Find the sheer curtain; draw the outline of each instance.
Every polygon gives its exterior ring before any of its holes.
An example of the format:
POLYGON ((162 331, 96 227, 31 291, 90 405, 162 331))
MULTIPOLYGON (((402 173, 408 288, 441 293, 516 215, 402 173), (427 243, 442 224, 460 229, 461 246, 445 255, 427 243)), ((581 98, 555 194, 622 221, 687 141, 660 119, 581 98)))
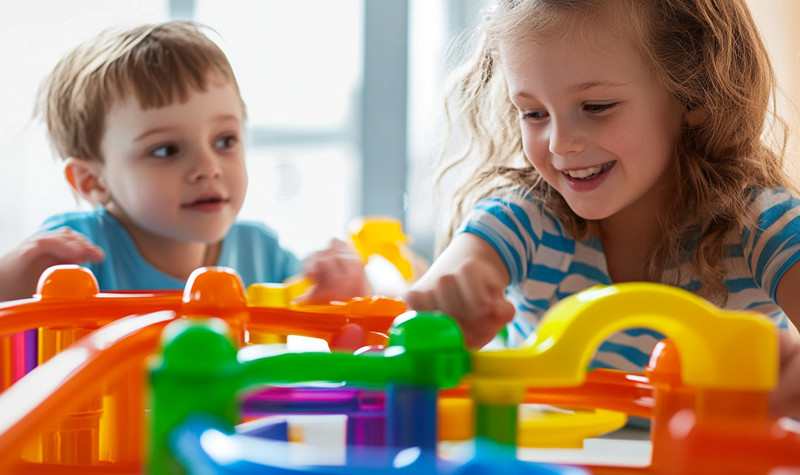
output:
POLYGON ((782 114, 789 122, 791 133, 787 151, 787 168, 796 182, 800 187, 800 110, 798 106, 800 102, 800 27, 800 2, 796 0, 747 0, 770 53, 778 78, 780 90, 779 104, 782 114))

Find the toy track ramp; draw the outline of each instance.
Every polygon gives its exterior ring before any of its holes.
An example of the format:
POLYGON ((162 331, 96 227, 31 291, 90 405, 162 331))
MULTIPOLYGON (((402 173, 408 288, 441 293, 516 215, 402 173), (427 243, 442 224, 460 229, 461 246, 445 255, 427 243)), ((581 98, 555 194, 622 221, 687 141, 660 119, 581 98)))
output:
POLYGON ((682 379, 689 386, 712 389, 768 391, 777 383, 777 341, 773 324, 761 315, 751 312, 733 312, 720 310, 688 291, 659 284, 631 283, 605 287, 594 287, 563 300, 549 311, 543 319, 535 340, 521 349, 474 353, 472 383, 487 388, 508 387, 577 386, 585 380, 587 367, 594 352, 603 340, 619 330, 636 327, 647 327, 665 334, 673 341, 682 357, 682 379))
POLYGON ((0 473, 13 473, 28 472, 46 473, 48 465, 56 473, 117 473, 140 472, 143 448, 142 410, 143 404, 141 393, 143 360, 154 352, 163 327, 176 318, 173 311, 164 311, 145 315, 125 317, 90 334, 37 368, 0 395, 0 469, 0 473), (20 457, 27 445, 59 423, 64 424, 61 419, 94 395, 102 392, 106 384, 115 385, 127 378, 139 387, 138 395, 127 390, 120 392, 129 396, 124 400, 111 403, 119 409, 110 411, 114 420, 106 421, 110 432, 93 436, 101 439, 100 448, 96 445, 77 442, 74 453, 56 453, 39 455, 44 460, 21 461, 20 457))

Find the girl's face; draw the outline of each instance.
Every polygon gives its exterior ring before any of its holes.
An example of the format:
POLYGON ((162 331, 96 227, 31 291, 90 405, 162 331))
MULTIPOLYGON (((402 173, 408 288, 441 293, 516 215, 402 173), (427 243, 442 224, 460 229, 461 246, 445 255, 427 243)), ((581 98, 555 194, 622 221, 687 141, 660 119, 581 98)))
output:
POLYGON ((588 220, 602 220, 613 216, 636 215, 635 211, 656 212, 666 180, 682 125, 682 109, 666 88, 659 84, 629 38, 617 36, 598 23, 581 32, 519 40, 501 45, 500 54, 511 100, 519 112, 523 146, 528 159, 546 181, 559 192, 577 215, 588 220))
POLYGON ((99 175, 110 195, 105 209, 123 223, 132 235, 173 241, 211 244, 220 241, 229 230, 242 205, 247 186, 243 139, 244 127, 243 109, 234 83, 219 77, 209 83, 207 91, 193 91, 186 102, 155 109, 142 109, 134 97, 112 107, 106 119, 105 130, 100 146, 105 160, 99 175))

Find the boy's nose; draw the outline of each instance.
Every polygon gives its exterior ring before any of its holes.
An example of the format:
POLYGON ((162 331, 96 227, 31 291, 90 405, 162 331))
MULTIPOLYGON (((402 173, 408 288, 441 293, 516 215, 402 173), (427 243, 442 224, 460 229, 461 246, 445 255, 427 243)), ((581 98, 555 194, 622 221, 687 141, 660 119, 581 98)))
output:
POLYGON ((190 172, 190 177, 191 181, 196 181, 202 179, 209 179, 221 176, 222 171, 217 157, 211 152, 207 150, 201 150, 198 154, 193 164, 193 168, 190 172))

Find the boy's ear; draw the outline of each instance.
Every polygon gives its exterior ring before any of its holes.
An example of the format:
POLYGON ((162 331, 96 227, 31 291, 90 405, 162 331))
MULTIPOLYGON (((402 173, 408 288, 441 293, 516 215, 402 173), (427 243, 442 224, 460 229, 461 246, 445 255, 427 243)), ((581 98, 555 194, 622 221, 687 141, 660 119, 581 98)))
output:
POLYGON ((110 201, 110 194, 106 187, 101 174, 103 163, 93 160, 77 157, 68 157, 65 162, 64 174, 66 178, 72 187, 81 197, 94 204, 104 205, 110 201))

